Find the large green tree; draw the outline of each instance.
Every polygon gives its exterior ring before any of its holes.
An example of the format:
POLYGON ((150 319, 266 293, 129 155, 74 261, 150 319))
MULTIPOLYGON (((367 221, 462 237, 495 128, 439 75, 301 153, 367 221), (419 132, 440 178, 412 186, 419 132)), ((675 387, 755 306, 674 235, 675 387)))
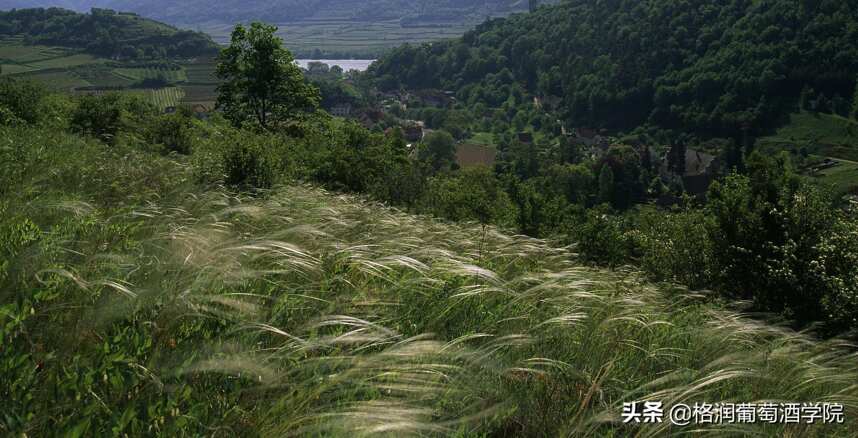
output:
POLYGON ((248 28, 238 24, 232 33, 230 46, 220 52, 218 59, 217 75, 223 82, 218 88, 217 106, 234 125, 239 126, 253 122, 263 129, 271 129, 302 113, 311 112, 318 108, 320 99, 318 90, 305 80, 291 53, 283 47, 281 39, 275 36, 277 27, 256 22, 248 28))

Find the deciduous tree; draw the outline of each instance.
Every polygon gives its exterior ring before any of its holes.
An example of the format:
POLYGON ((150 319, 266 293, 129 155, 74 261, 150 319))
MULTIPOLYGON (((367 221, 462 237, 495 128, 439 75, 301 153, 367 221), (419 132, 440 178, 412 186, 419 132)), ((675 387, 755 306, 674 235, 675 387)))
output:
POLYGON ((236 26, 232 33, 230 46, 222 50, 218 58, 217 75, 223 82, 218 88, 217 106, 234 125, 240 126, 249 122, 253 122, 263 129, 272 129, 287 120, 294 118, 301 113, 312 112, 318 107, 320 99, 318 90, 306 82, 300 69, 294 62, 292 54, 282 46, 282 40, 274 35, 277 27, 256 22, 248 29, 241 25, 236 26))

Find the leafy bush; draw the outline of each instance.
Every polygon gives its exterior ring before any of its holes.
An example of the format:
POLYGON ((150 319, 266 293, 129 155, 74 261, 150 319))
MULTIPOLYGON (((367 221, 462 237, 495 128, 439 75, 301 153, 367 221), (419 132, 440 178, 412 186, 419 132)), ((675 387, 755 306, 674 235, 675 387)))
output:
POLYGON ((16 121, 31 124, 35 124, 43 120, 42 107, 42 100, 47 94, 44 88, 34 82, 26 81, 20 81, 4 77, 0 79, 0 124, 11 124, 16 121))
POLYGON ((13 111, 8 108, 4 106, 0 105, 0 126, 15 126, 24 123, 24 121, 18 117, 16 115, 13 111))
POLYGON ((125 95, 118 93, 110 93, 102 95, 87 95, 80 98, 71 118, 71 127, 73 131, 86 136, 91 136, 110 144, 114 144, 118 135, 122 132, 138 126, 144 118, 153 117, 156 113, 155 108, 141 97, 125 95))
POLYGON ((634 230, 629 233, 633 240, 635 257, 640 267, 651 276, 660 281, 668 281, 685 285, 694 289, 708 288, 714 284, 715 261, 713 257, 713 243, 709 235, 712 219, 702 210, 688 207, 683 210, 671 212, 648 210, 641 212, 635 219, 634 230))
POLYGON ((253 188, 270 188, 273 184, 275 177, 274 161, 271 150, 267 148, 267 144, 258 138, 251 137, 241 139, 237 138, 223 148, 223 156, 224 182, 228 185, 253 188))
POLYGON ((426 190, 421 201, 422 210, 440 217, 456 221, 475 221, 485 224, 494 224, 510 227, 516 224, 516 208, 490 169, 480 166, 465 169, 455 174, 437 176, 429 179, 426 190))
POLYGON ((156 118, 150 123, 150 127, 148 131, 148 140, 150 144, 160 146, 164 152, 174 152, 185 155, 191 154, 195 140, 199 134, 195 129, 194 124, 194 119, 188 114, 181 112, 173 114, 160 116, 156 118))
POLYGON ((633 243, 626 233, 628 226, 625 219, 621 216, 616 216, 608 205, 604 204, 587 210, 579 222, 572 230, 572 239, 576 244, 576 249, 581 255, 586 260, 608 266, 616 267, 629 263, 633 252, 633 243))
POLYGON ((456 144, 452 135, 445 131, 437 131, 428 134, 420 146, 419 153, 420 160, 427 163, 436 172, 444 169, 448 169, 455 165, 456 155, 456 144))

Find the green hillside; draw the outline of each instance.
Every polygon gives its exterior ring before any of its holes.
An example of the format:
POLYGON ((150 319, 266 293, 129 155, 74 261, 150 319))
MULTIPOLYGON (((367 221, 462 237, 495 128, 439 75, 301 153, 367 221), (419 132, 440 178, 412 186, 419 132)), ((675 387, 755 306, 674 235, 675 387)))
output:
POLYGON ((858 121, 838 115, 812 112, 790 114, 788 123, 777 130, 774 134, 759 138, 756 146, 766 153, 776 153, 780 151, 789 151, 801 164, 805 173, 821 183, 833 186, 837 194, 858 194, 858 121), (827 166, 823 161, 827 159, 832 161, 827 166))
POLYGON ((851 161, 858 161, 858 120, 844 117, 834 114, 803 112, 790 115, 788 123, 780 128, 772 135, 761 138, 759 142, 765 146, 775 146, 781 149, 793 150, 803 148, 809 153, 829 157, 839 158, 851 161))
POLYGON ((213 105, 216 80, 213 76, 212 56, 219 50, 207 36, 180 31, 170 26, 141 18, 135 15, 98 11, 91 14, 78 14, 68 11, 54 10, 22 10, 0 14, 0 74, 20 79, 34 80, 54 90, 80 94, 102 94, 107 91, 143 95, 159 108, 175 106, 180 103, 213 105), (106 45, 98 42, 100 37, 93 37, 87 32, 94 32, 113 42, 106 45))
POLYGON ((455 225, 399 212, 355 197, 332 194, 314 187, 291 184, 254 196, 195 185, 190 163, 181 157, 160 157, 130 144, 106 145, 54 130, 0 127, 0 212, 0 255, 0 361, 4 407, 0 432, 14 435, 207 434, 216 429, 233 436, 394 434, 398 436, 575 435, 606 436, 660 435, 685 430, 665 423, 622 425, 622 402, 662 399, 667 405, 772 400, 819 401, 845 404, 844 424, 712 424, 695 426, 696 433, 750 433, 766 436, 855 436, 858 370, 854 359, 834 343, 824 343, 747 319, 708 303, 704 296, 670 286, 649 284, 633 271, 614 272, 583 267, 569 251, 538 240, 511 236, 491 227, 455 225))
POLYGON ((200 33, 185 31, 129 13, 118 13, 112 10, 94 9, 89 13, 83 14, 56 8, 48 9, 22 9, 7 11, 0 11, 0 37, 22 37, 27 44, 57 45, 70 48, 82 49, 88 53, 113 59, 136 59, 189 58, 217 53, 217 47, 208 36, 200 33))
POLYGON ((185 31, 131 14, 95 10, 89 14, 81 14, 59 9, 32 9, 0 12, 0 74, 16 78, 37 81, 54 90, 80 94, 102 94, 107 91, 144 96, 157 107, 164 108, 182 103, 213 106, 215 81, 211 73, 214 68, 210 60, 219 50, 208 36, 185 31))
POLYGON ((184 103, 213 106, 215 82, 210 75, 213 68, 210 58, 179 63, 170 61, 117 61, 83 53, 78 49, 25 44, 19 39, 0 40, 0 68, 4 77, 35 81, 53 90, 76 94, 103 94, 107 92, 118 92, 143 96, 160 109, 184 103))
POLYGON ((589 127, 628 132, 642 125, 710 137, 740 138, 746 126, 751 135, 761 136, 784 124, 786 117, 798 108, 803 89, 811 99, 839 113, 851 107, 858 68, 858 4, 852 1, 799 2, 792 0, 675 2, 626 0, 599 2, 572 0, 528 14, 486 22, 460 39, 439 44, 403 47, 380 60, 371 71, 381 88, 435 88, 456 91, 460 102, 498 107, 507 102, 529 102, 522 95, 558 98, 558 112, 569 127, 589 127))

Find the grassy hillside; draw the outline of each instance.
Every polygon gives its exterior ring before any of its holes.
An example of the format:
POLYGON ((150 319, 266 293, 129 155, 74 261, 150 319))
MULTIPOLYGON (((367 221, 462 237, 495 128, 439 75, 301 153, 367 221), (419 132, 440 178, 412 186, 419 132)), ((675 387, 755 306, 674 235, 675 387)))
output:
POLYGON ((733 424, 696 426, 694 430, 715 435, 753 433, 765 436, 856 436, 858 361, 837 342, 824 343, 723 310, 703 295, 667 285, 651 285, 634 272, 584 268, 567 248, 477 225, 456 225, 410 215, 356 197, 332 194, 310 186, 288 185, 251 195, 196 185, 193 171, 208 152, 199 148, 191 159, 157 156, 122 140, 111 147, 51 129, 0 127, 0 256, 0 392, 4 397, 0 432, 18 435, 212 434, 255 436, 320 434, 342 436, 369 434, 487 436, 579 435, 600 436, 653 436, 690 431, 667 423, 621 425, 622 402, 649 399, 667 403, 780 401, 844 403, 845 424, 733 424))
POLYGON ((759 139, 759 143, 764 146, 776 146, 781 149, 792 150, 803 148, 809 153, 829 157, 839 158, 851 161, 858 161, 858 120, 848 118, 833 114, 803 112, 790 115, 788 123, 780 128, 772 135, 759 139))
POLYGON ((797 155, 808 155, 805 166, 812 169, 825 159, 832 159, 837 163, 832 167, 810 173, 819 182, 833 186, 838 194, 858 193, 858 121, 833 114, 803 112, 790 115, 788 123, 780 128, 772 135, 760 138, 757 142, 758 146, 767 152, 775 152, 785 150, 797 155))

